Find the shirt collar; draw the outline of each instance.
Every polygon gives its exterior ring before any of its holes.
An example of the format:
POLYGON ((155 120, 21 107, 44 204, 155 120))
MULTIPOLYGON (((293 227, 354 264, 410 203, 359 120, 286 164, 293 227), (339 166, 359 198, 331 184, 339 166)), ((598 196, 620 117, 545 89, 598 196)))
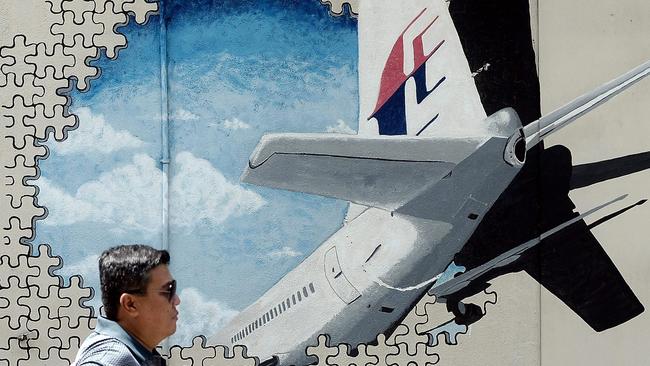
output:
POLYGON ((97 320, 97 325, 94 332, 117 339, 127 346, 140 363, 141 363, 152 358, 158 354, 155 350, 151 352, 147 349, 138 341, 121 327, 118 323, 100 316, 97 320))

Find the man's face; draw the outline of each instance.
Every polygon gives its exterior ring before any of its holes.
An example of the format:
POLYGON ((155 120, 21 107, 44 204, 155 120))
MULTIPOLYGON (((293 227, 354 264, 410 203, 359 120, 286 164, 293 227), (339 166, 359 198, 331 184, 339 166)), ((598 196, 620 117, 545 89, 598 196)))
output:
POLYGON ((180 299, 178 295, 174 295, 170 302, 169 297, 169 286, 173 279, 167 265, 160 265, 149 271, 149 282, 145 293, 141 298, 140 302, 141 306, 139 313, 139 322, 142 327, 141 331, 146 333, 153 338, 161 340, 171 335, 175 332, 178 313, 176 306, 180 304, 180 299))

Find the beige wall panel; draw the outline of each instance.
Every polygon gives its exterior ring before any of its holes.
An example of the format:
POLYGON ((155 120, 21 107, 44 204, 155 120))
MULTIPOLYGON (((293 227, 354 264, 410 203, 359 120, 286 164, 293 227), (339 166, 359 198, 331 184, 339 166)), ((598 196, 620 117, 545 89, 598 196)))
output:
MULTIPOLYGON (((540 3, 540 40, 539 44, 542 108, 545 113, 650 59, 650 2, 642 0, 565 1, 548 0, 540 3)), ((600 333, 595 332, 553 295, 542 290, 541 351, 543 365, 646 365, 650 360, 650 354, 647 350, 650 315, 648 311, 620 326, 600 333)), ((561 144, 568 146, 573 153, 574 165, 603 160, 650 150, 650 80, 646 79, 551 138, 548 145, 561 144)), ((645 204, 594 229, 594 233, 646 308, 650 305, 650 248, 647 243, 650 232, 650 205, 645 204)), ((571 196, 579 210, 583 210, 624 193, 629 193, 628 204, 650 196, 650 170, 605 182, 583 189, 572 191, 571 196)))

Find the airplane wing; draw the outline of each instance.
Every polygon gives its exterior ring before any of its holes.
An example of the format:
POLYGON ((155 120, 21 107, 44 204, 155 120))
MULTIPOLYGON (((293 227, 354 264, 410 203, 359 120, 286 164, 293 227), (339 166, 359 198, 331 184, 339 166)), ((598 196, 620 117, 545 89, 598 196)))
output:
MULTIPOLYGON (((505 252, 484 264, 475 267, 446 282, 432 286, 428 293, 441 298, 451 297, 478 283, 482 283, 498 274, 495 272, 516 262, 526 255, 535 255, 534 259, 529 261, 523 260, 527 265, 523 268, 531 276, 568 306, 597 332, 619 325, 643 312, 644 308, 590 230, 584 221, 585 217, 624 198, 623 196, 588 211, 581 215, 571 214, 567 217, 560 218, 568 221, 528 241, 505 252), (528 252, 533 248, 540 249, 533 254, 528 252)), ((605 218, 614 217, 646 201, 641 201, 605 218)))
POLYGON ((241 180, 247 183, 326 196, 389 210, 393 210, 416 195, 425 187, 445 177, 455 166, 485 142, 477 139, 457 138, 387 137, 383 136, 369 137, 329 134, 273 134, 264 136, 253 153, 241 180))

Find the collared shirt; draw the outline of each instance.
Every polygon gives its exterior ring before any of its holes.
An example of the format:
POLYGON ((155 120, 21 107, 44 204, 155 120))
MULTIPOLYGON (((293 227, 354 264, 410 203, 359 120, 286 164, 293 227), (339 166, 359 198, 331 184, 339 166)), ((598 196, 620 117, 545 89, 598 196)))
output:
POLYGON ((165 361, 155 350, 151 352, 147 349, 121 327, 118 323, 102 317, 98 317, 97 325, 95 329, 86 339, 81 345, 75 361, 71 366, 162 366, 166 365, 165 361))

